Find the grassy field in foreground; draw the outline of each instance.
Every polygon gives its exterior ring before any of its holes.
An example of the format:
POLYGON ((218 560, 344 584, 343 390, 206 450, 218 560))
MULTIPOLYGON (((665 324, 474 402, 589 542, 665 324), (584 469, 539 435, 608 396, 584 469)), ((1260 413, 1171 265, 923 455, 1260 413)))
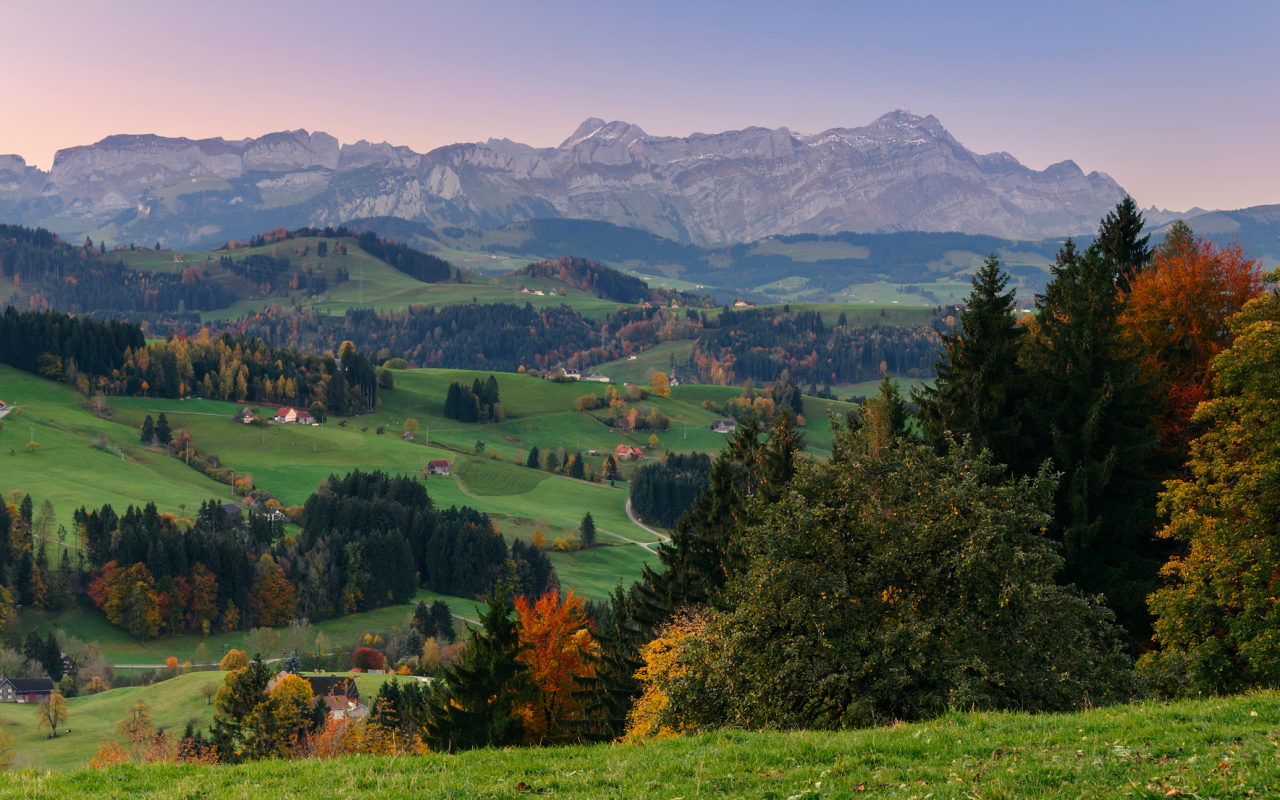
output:
POLYGON ((546 749, 489 750, 415 757, 354 757, 325 761, 269 761, 231 767, 133 766, 63 773, 23 769, 0 776, 0 793, 13 798, 198 798, 287 797, 332 798, 358 795, 385 798, 460 797, 514 798, 536 794, 569 798, 688 798, 706 796, 806 799, 855 797, 987 800, 1050 798, 1275 797, 1280 788, 1280 695, 1270 692, 1250 696, 1104 708, 1075 714, 952 713, 931 722, 838 733, 724 731, 634 745, 604 745, 546 749))

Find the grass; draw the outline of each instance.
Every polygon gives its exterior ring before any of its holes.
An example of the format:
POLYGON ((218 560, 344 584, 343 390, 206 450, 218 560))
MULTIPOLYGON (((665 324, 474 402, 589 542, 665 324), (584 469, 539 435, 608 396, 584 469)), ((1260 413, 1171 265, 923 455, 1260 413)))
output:
MULTIPOLYGON (((46 734, 36 730, 35 704, 6 704, 0 714, 4 727, 16 740, 15 754, 18 767, 64 770, 85 767, 101 746, 109 740, 115 740, 115 726, 137 702, 145 702, 150 708, 153 722, 157 727, 174 729, 179 735, 189 720, 198 720, 196 728, 207 728, 213 721, 214 706, 206 702, 201 690, 206 685, 221 686, 227 673, 212 670, 192 672, 146 686, 115 689, 95 695, 67 699, 68 718, 56 739, 45 739, 46 734), (71 734, 60 733, 70 728, 71 734)), ((382 684, 393 676, 353 674, 362 699, 376 694, 382 684)))
POLYGON ((172 765, 63 772, 24 770, 0 775, 0 792, 15 798, 197 798, 374 796, 384 798, 455 797, 517 798, 533 794, 571 798, 691 798, 697 796, 818 799, 866 796, 907 800, 1050 798, 1274 797, 1280 789, 1280 699, 1274 691, 1245 696, 1110 707, 1072 714, 950 713, 934 721, 836 733, 721 731, 638 744, 582 746, 548 749, 481 750, 452 755, 347 758, 316 761, 266 761, 220 768, 172 765))
MULTIPOLYGON (((670 375, 671 356, 674 354, 677 364, 683 364, 691 360, 695 342, 691 340, 676 340, 658 344, 634 355, 598 366, 594 371, 607 376, 617 383, 629 383, 648 386, 648 370, 659 371, 670 375)), ((678 365, 676 371, 677 377, 683 375, 678 365)))
MULTIPOLYGON (((109 661, 117 665, 136 665, 148 671, 163 663, 173 655, 182 663, 195 660, 199 644, 204 643, 214 660, 219 660, 230 649, 246 649, 247 632, 242 631, 204 636, 171 636, 139 642, 117 626, 111 625, 100 611, 85 603, 61 612, 27 609, 22 614, 22 633, 35 629, 44 637, 49 630, 61 630, 86 642, 96 642, 109 661)), ((385 632, 394 627, 404 628, 413 612, 414 605, 398 605, 311 624, 307 640, 300 646, 307 648, 313 646, 317 635, 323 633, 332 644, 349 648, 357 638, 367 633, 385 632)), ((437 599, 443 600, 455 615, 476 620, 486 605, 476 600, 446 596, 420 590, 415 599, 429 603, 437 599)), ((275 629, 285 641, 288 627, 275 629)), ((264 653, 264 658, 278 658, 280 653, 264 653)), ((133 669, 120 669, 127 673, 133 669)))

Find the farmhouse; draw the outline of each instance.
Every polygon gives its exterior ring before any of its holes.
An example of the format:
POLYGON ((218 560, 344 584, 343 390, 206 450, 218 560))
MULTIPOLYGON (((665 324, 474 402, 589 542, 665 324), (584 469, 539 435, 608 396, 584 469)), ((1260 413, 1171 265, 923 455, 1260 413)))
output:
POLYGON ((310 425, 315 424, 314 418, 306 411, 289 407, 281 407, 272 421, 279 424, 299 424, 310 425))
POLYGON ((0 677, 0 702, 37 703, 47 701, 55 688, 53 681, 49 677, 29 679, 0 677))
POLYGON ((713 432, 726 434, 731 433, 736 429, 736 421, 732 419, 715 419, 711 425, 711 429, 713 432))
POLYGON ((258 415, 252 408, 246 407, 240 411, 238 417, 243 424, 250 424, 258 419, 258 415))
MULTIPOLYGON (((321 699, 327 707, 329 718, 334 720, 349 719, 362 719, 368 715, 368 707, 360 703, 360 696, 355 681, 345 676, 307 676, 300 676, 310 684, 313 696, 321 699)), ((270 693, 283 678, 291 673, 281 672, 267 684, 266 692, 270 693)))
POLYGON ((446 476, 450 475, 450 464, 447 460, 441 459, 432 459, 427 466, 427 471, 429 475, 442 475, 446 476))
POLYGON ((614 455, 616 459, 627 460, 634 458, 638 459, 643 458, 643 452, 638 447, 622 444, 616 447, 614 451, 614 455))

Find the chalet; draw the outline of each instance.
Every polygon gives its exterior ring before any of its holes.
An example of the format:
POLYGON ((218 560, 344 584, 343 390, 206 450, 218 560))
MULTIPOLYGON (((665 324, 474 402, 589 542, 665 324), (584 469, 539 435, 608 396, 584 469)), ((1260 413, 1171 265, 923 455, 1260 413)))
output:
POLYGON ((450 464, 447 460, 441 459, 434 459, 428 462, 427 471, 429 475, 441 475, 446 476, 450 475, 450 464))
POLYGON ((617 446, 613 452, 615 459, 624 460, 628 460, 633 458, 638 459, 643 458, 643 452, 640 448, 628 445, 622 444, 617 446))
POLYGON ((56 688, 50 677, 29 679, 0 677, 0 702, 35 703, 47 701, 56 688))
POLYGON ((243 424, 250 424, 258 420, 258 415, 252 408, 246 407, 241 410, 238 416, 240 420, 243 424))
POLYGON ((711 425, 711 429, 713 432, 726 434, 731 433, 736 429, 736 421, 732 419, 715 419, 711 425))
POLYGON ((316 424, 314 419, 307 411, 288 407, 281 407, 272 421, 278 424, 294 424, 311 425, 316 424))
MULTIPOLYGON (((325 703, 329 718, 334 720, 349 719, 362 719, 368 715, 368 707, 360 703, 359 691, 354 680, 346 676, 336 675, 334 676, 300 676, 310 684, 313 696, 325 703)), ((265 691, 269 694, 283 678, 291 673, 281 672, 267 684, 265 691)))

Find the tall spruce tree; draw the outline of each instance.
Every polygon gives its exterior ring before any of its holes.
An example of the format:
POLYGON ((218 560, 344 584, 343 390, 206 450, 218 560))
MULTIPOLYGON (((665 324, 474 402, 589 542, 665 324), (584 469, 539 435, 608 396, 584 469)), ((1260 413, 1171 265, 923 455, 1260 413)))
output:
POLYGON ((597 535, 594 520, 589 510, 582 519, 580 527, 580 540, 583 547, 593 547, 596 543, 597 535))
POLYGON ((1063 541, 1065 565, 1060 577, 1089 593, 1103 593, 1122 624, 1139 640, 1150 635, 1150 619, 1146 606, 1160 562, 1154 539, 1156 485, 1146 472, 1157 438, 1145 410, 1151 389, 1141 380, 1138 362, 1121 337, 1118 322, 1122 301, 1117 284, 1117 266, 1103 257, 1096 245, 1080 255, 1069 238, 1059 253, 1046 294, 1037 299, 1038 323, 1025 352, 1032 403, 1025 405, 1030 421, 1039 435, 1034 460, 1051 459, 1053 468, 1063 474, 1056 495, 1055 532, 1063 541))
POLYGON ((1101 222, 1097 239, 1095 244, 1102 258, 1115 272, 1116 285, 1122 293, 1128 293, 1132 279, 1148 264, 1152 252, 1149 246, 1150 235, 1140 236, 1146 222, 1132 197, 1127 196, 1101 222))
POLYGON ((482 631, 471 630, 465 655, 445 670, 442 686, 433 694, 427 729, 428 739, 436 749, 453 751, 485 747, 500 747, 520 744, 523 738, 523 723, 515 709, 526 700, 531 689, 526 666, 518 659, 522 649, 511 593, 500 581, 487 601, 488 608, 481 620, 482 631))
POLYGON ((1001 269, 996 254, 992 254, 972 279, 972 291, 966 299, 967 309, 961 312, 954 332, 942 336, 942 353, 935 363, 936 381, 913 394, 926 438, 942 452, 946 451, 948 431, 958 439, 969 436, 974 446, 991 450, 996 461, 1022 474, 1036 466, 1022 463, 1029 442, 1020 424, 1019 409, 1025 397, 1025 376, 1018 357, 1025 333, 1015 315, 1015 290, 1006 290, 1010 276, 1001 269))
POLYGON ((155 437, 155 426, 152 417, 148 414, 145 418, 141 428, 140 439, 141 443, 145 445, 151 445, 155 437))
POLYGON ((572 694, 581 701, 584 713, 581 721, 573 723, 581 737, 588 741, 613 741, 625 733, 629 712, 643 690, 635 675, 644 663, 639 650, 652 636, 652 630, 631 616, 636 604, 619 583, 610 597, 611 620, 594 637, 597 648, 583 653, 584 662, 592 667, 590 676, 574 676, 579 688, 572 694))
POLYGON ((767 501, 779 497, 797 469, 796 457, 805 447, 804 437, 796 429, 788 413, 781 413, 766 441, 761 441, 761 429, 755 419, 745 419, 711 466, 710 485, 703 489, 691 512, 678 521, 670 541, 659 546, 658 556, 663 568, 660 573, 647 565, 632 592, 638 603, 631 613, 640 622, 653 629, 678 609, 699 604, 724 605, 723 591, 728 579, 746 564, 735 537, 749 521, 745 512, 748 498, 759 494, 767 501))
POLYGON ((165 414, 162 411, 159 415, 155 425, 154 432, 157 439, 160 444, 169 444, 172 440, 171 428, 165 414))

